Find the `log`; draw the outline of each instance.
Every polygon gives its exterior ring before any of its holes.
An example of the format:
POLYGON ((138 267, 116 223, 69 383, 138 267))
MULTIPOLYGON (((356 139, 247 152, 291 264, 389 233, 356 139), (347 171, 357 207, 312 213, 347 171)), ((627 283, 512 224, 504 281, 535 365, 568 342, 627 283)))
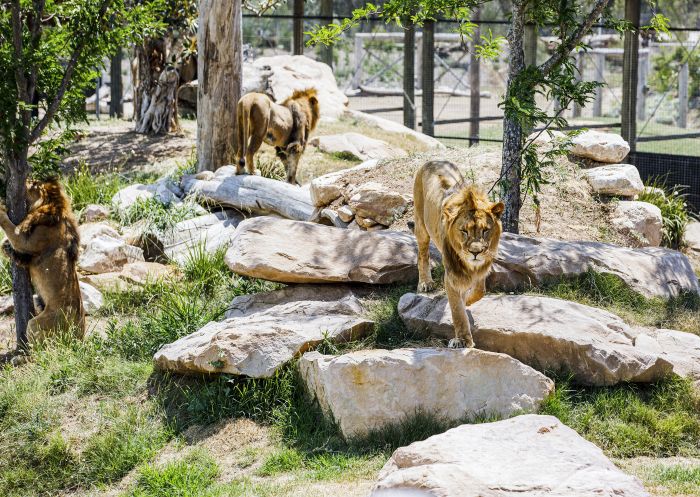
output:
POLYGON ((215 176, 210 179, 197 179, 196 175, 186 175, 182 181, 182 186, 187 195, 193 195, 206 202, 257 214, 277 214, 286 218, 303 221, 312 219, 315 209, 313 205, 308 187, 301 187, 259 176, 247 175, 237 175, 215 176))
POLYGON ((198 171, 215 170, 220 166, 235 163, 236 131, 236 106, 241 95, 242 77, 242 27, 241 0, 222 1, 210 0, 199 0, 199 18, 197 38, 198 54, 197 149, 198 171))

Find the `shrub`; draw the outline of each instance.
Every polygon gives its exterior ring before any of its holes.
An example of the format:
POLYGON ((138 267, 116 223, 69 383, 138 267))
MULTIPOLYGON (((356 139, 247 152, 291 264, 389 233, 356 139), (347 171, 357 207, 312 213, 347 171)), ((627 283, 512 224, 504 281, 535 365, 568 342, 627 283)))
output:
POLYGON ((79 211, 83 209, 89 204, 98 204, 109 205, 113 196, 122 188, 127 185, 123 178, 117 174, 93 175, 90 171, 88 166, 85 162, 81 162, 72 175, 68 176, 65 180, 64 185, 66 191, 72 201, 72 206, 74 210, 79 211))
POLYGON ((638 200, 650 203, 657 206, 661 211, 663 222, 663 238, 662 242, 665 246, 676 249, 682 245, 686 227, 689 221, 688 210, 684 194, 681 194, 677 186, 669 189, 658 179, 651 182, 639 196, 638 200))

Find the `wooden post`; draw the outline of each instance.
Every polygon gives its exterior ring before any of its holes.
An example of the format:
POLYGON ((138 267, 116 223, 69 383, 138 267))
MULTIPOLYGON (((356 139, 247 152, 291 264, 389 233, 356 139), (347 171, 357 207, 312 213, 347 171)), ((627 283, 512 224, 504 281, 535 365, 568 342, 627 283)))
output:
POLYGON ((355 66, 353 76, 351 83, 351 87, 354 89, 359 89, 360 84, 362 80, 363 44, 363 39, 356 34, 354 41, 354 64, 355 66))
MULTIPOLYGON (((593 52, 592 55, 595 65, 595 81, 602 82, 604 81, 605 73, 605 63, 606 61, 605 54, 600 52, 593 52)), ((596 89, 593 108, 593 117, 600 117, 602 114, 603 90, 602 86, 596 89)))
POLYGON ((416 85, 417 89, 422 89, 422 79, 423 45, 422 38, 423 34, 421 30, 421 32, 415 32, 416 42, 416 50, 415 65, 416 73, 415 71, 416 85))
POLYGON ((235 156, 237 121, 236 117, 237 103, 241 95, 242 69, 242 27, 241 0, 222 1, 216 0, 199 0, 199 20, 197 37, 198 49, 198 94, 197 147, 198 171, 213 170, 223 165, 234 164, 235 156))
POLYGON ((101 69, 96 82, 95 101, 95 115, 97 120, 101 119, 100 118, 100 88, 102 84, 102 73, 101 69))
POLYGON ((123 55, 122 51, 120 48, 112 57, 110 63, 110 118, 120 118, 123 116, 122 87, 122 77, 121 70, 123 55))
MULTIPOLYGON (((638 28, 633 31, 625 31, 624 42, 623 69, 622 102, 621 119, 622 124, 621 135, 630 144, 630 152, 634 152, 636 148, 636 103, 638 79, 638 59, 639 39, 638 28)), ((625 19, 635 28, 640 27, 640 0, 625 0, 625 19)))
POLYGON ((303 55, 303 26, 304 4, 304 0, 294 0, 293 9, 294 18, 293 21, 293 55, 303 55))
POLYGON ((479 59, 476 55, 476 46, 480 39, 480 9, 476 8, 473 12, 473 19, 476 25, 470 45, 469 85, 470 89, 470 111, 469 142, 470 146, 479 144, 480 124, 479 120, 480 116, 480 63, 479 59))
POLYGON ((637 87, 637 107, 636 112, 638 120, 646 120, 646 93, 645 89, 647 81, 649 62, 649 54, 647 50, 645 53, 640 53, 639 58, 638 84, 637 87))
POLYGON ((682 128, 687 128, 688 98, 689 68, 688 60, 680 67, 678 83, 679 105, 678 126, 682 128))
POLYGON ((422 47, 422 131, 425 135, 434 136, 434 21, 426 21, 423 26, 422 47))
MULTIPOLYGON (((326 45, 321 45, 319 49, 320 55, 320 60, 328 65, 332 67, 333 65, 333 49, 332 45, 324 46, 326 45)), ((333 0, 321 0, 320 7, 320 14, 322 17, 331 18, 333 15, 333 0)), ((324 19, 322 24, 328 24, 332 21, 324 19)))
POLYGON ((403 73, 403 87, 404 91, 403 100, 403 115, 404 125, 411 129, 415 129, 416 120, 415 99, 415 25, 407 18, 404 23, 404 50, 403 73))
MULTIPOLYGON (((584 53, 579 50, 576 54, 576 60, 578 73, 577 77, 577 81, 583 81, 584 63, 584 53)), ((580 118, 582 109, 580 105, 574 102, 572 113, 572 118, 580 118)))

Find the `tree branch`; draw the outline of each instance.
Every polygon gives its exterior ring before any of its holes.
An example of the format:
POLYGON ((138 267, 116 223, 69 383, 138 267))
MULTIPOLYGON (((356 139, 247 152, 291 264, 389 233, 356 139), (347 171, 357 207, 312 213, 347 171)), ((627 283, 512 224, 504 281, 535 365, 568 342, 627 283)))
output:
POLYGON ((549 59, 539 66, 541 72, 546 75, 568 56, 599 17, 610 2, 610 0, 597 0, 593 10, 579 27, 572 35, 565 39, 553 55, 549 59))
MULTIPOLYGON (((63 77, 56 94, 47 109, 43 117, 32 131, 29 138, 29 143, 32 143, 40 137, 46 127, 53 119, 58 109, 71 81, 74 72, 85 45, 85 34, 79 38, 78 43, 74 49, 64 71, 63 77)), ((96 20, 99 21, 105 17, 107 9, 113 0, 104 0, 101 6, 96 20)))
MULTIPOLYGON (((37 52, 42 32, 42 19, 45 6, 45 0, 34 0, 34 15, 30 22, 31 41, 30 42, 32 50, 37 52)), ((38 74, 36 64, 33 64, 29 72, 29 83, 27 89, 27 94, 28 98, 31 103, 35 103, 35 93, 38 74)))

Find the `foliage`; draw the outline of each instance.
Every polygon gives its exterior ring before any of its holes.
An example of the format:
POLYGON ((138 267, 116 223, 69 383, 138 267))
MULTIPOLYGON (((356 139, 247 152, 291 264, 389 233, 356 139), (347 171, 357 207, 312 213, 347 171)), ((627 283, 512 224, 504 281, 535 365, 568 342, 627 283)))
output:
POLYGON ((657 206, 661 211, 663 222, 663 245, 676 249, 682 245, 684 238, 685 230, 690 220, 685 195, 681 193, 678 186, 668 189, 660 179, 656 179, 648 184, 644 191, 638 196, 638 200, 650 203, 657 206))
POLYGON ((194 451, 182 459, 171 462, 161 466, 147 465, 139 470, 136 487, 128 495, 132 497, 156 497, 167 496, 196 497, 201 495, 201 491, 211 485, 219 474, 218 466, 211 456, 202 451, 194 451))
POLYGON ((627 384, 611 387, 581 388, 573 389, 571 383, 563 377, 556 382, 556 391, 543 405, 540 413, 553 415, 614 457, 627 457, 648 456, 665 457, 677 455, 700 456, 700 399, 690 380, 673 378, 654 385, 642 386, 627 384))
POLYGON ((653 59, 653 70, 649 82, 650 87, 661 93, 677 90, 678 86, 678 75, 681 67, 684 63, 688 63, 689 67, 689 89, 688 94, 690 98, 696 97, 700 97, 700 54, 697 50, 691 51, 684 47, 677 47, 675 50, 661 53, 653 59))
POLYGON ((170 230, 178 223, 196 216, 198 212, 196 203, 191 199, 186 199, 184 202, 177 204, 173 202, 165 204, 155 197, 148 198, 140 198, 125 212, 117 212, 116 217, 118 222, 123 225, 132 225, 138 222, 142 224, 142 233, 165 234, 170 230))
POLYGON ((75 211, 80 211, 90 204, 94 204, 109 205, 113 196, 122 188, 126 186, 123 178, 116 174, 100 175, 93 175, 88 166, 85 162, 81 162, 74 172, 64 180, 64 185, 65 189, 72 202, 72 206, 75 211))
POLYGON ((12 291, 12 279, 10 263, 9 259, 8 259, 1 255, 0 260, 0 295, 9 295, 12 291))

